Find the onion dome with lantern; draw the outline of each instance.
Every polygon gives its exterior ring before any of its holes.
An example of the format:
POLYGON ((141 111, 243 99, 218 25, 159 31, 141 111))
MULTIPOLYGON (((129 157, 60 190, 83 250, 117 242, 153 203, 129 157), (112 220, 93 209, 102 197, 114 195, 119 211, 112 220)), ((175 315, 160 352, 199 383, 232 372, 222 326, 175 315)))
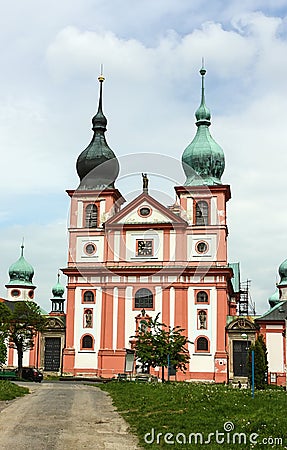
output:
POLYGON ((206 72, 205 68, 201 67, 200 73, 202 78, 201 99, 200 105, 195 114, 196 120, 197 131, 195 136, 191 143, 186 148, 182 156, 182 164, 186 177, 185 186, 194 186, 205 185, 209 186, 222 184, 221 179, 225 166, 225 160, 223 150, 215 141, 212 137, 209 130, 211 115, 210 111, 205 102, 205 94, 204 79, 206 72))
POLYGON ((51 298, 52 306, 52 313, 64 313, 64 304, 65 300, 63 297, 65 289, 64 288, 60 282, 60 275, 58 272, 57 279, 57 283, 53 286, 52 290, 53 298, 51 298))
POLYGON ((278 286, 287 286, 287 259, 280 264, 280 265, 278 270, 280 278, 280 282, 279 282, 278 286))
POLYGON ((275 306, 276 304, 280 303, 279 295, 279 291, 278 290, 272 294, 268 299, 269 304, 271 308, 275 306))
POLYGON ((36 287, 33 283, 34 269, 30 263, 28 263, 24 256, 24 243, 21 246, 21 253, 19 259, 9 267, 9 273, 10 281, 6 285, 8 291, 8 295, 9 299, 18 300, 32 300, 34 297, 34 290, 36 287))
POLYGON ((102 105, 103 101, 103 83, 105 79, 102 75, 98 78, 100 85, 100 89, 98 110, 92 121, 92 129, 94 133, 91 141, 87 148, 79 155, 76 166, 77 172, 80 179, 80 184, 77 190, 95 190, 114 189, 114 183, 119 173, 119 163, 114 153, 108 145, 105 137, 105 133, 107 129, 107 120, 104 114, 102 105))
POLYGON ((279 290, 279 295, 280 301, 286 301, 287 299, 287 259, 286 258, 280 265, 278 270, 280 278, 280 282, 277 285, 277 286, 279 290))

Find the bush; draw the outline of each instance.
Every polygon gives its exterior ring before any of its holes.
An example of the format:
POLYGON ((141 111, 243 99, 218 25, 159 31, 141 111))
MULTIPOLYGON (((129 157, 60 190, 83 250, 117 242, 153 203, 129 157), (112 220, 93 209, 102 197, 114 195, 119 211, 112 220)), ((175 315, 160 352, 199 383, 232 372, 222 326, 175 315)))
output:
POLYGON ((264 389, 267 383, 266 376, 268 369, 267 360, 267 356, 266 347, 264 341, 260 335, 255 343, 250 346, 248 354, 248 367, 249 381, 251 384, 252 370, 252 351, 254 351, 254 383, 256 389, 264 389))

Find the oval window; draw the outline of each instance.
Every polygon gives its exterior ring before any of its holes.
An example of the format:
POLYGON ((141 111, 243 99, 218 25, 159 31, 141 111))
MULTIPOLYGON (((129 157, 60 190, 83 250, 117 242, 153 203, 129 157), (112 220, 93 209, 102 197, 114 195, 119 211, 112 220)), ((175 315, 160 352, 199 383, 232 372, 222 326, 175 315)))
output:
POLYGON ((206 242, 199 242, 196 247, 197 252, 202 253, 206 253, 208 249, 208 246, 206 242))
POLYGON ((95 253, 96 251, 96 245, 92 243, 88 243, 87 245, 86 243, 84 250, 86 254, 91 255, 95 253))
POLYGON ((17 289, 13 289, 11 292, 12 297, 19 297, 20 295, 20 291, 17 289))
POLYGON ((139 213, 142 217, 146 217, 150 215, 151 211, 149 207, 141 207, 139 211, 139 213))

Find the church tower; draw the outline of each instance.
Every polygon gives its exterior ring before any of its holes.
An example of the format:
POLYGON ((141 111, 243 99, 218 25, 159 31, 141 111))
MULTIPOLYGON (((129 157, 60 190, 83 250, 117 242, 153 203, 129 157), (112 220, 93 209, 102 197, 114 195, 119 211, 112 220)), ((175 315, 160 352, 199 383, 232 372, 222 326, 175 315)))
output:
POLYGON ((105 135, 107 124, 107 120, 103 112, 103 88, 104 76, 98 77, 100 88, 98 110, 92 121, 93 138, 87 148, 79 155, 76 166, 80 182, 77 190, 68 190, 67 192, 71 199, 70 215, 68 267, 62 271, 68 276, 67 297, 66 347, 64 351, 64 372, 75 373, 75 367, 86 367, 86 356, 84 352, 90 352, 91 359, 89 363, 92 372, 97 373, 97 351, 100 347, 101 300, 103 293, 99 277, 92 277, 95 265, 104 270, 104 261, 110 258, 111 249, 106 240, 103 224, 118 211, 124 200, 120 193, 115 187, 115 181, 119 172, 119 163, 114 153, 107 143, 105 135), (94 286, 99 281, 99 287, 94 286))
MULTIPOLYGON (((18 260, 10 266, 8 271, 10 280, 5 286, 7 289, 7 302, 12 309, 14 307, 13 302, 30 301, 34 301, 34 291, 36 287, 33 283, 34 269, 30 263, 24 258, 24 245, 22 243, 20 256, 18 260)), ((35 365, 36 361, 36 354, 35 348, 23 353, 23 366, 35 365)), ((14 347, 9 347, 7 357, 7 365, 11 367, 16 367, 18 363, 17 357, 17 353, 14 347)))
POLYGON ((57 282, 54 287, 53 285, 52 291, 53 297, 51 298, 52 308, 50 314, 51 315, 60 315, 64 314, 64 304, 65 300, 63 297, 65 290, 63 286, 61 285, 60 280, 60 275, 58 272, 57 282))
POLYGON ((10 280, 5 286, 7 289, 7 299, 9 300, 18 301, 22 300, 26 301, 34 299, 34 291, 36 287, 33 283, 34 270, 32 266, 28 263, 24 257, 24 243, 21 246, 21 254, 18 260, 10 266, 9 270, 9 274, 10 280))
MULTIPOLYGON (((188 224, 186 239, 186 248, 188 264, 188 271, 191 276, 191 285, 188 289, 187 298, 189 309, 193 317, 201 317, 205 312, 207 319, 207 325, 206 330, 192 331, 192 339, 195 343, 194 349, 190 348, 194 368, 199 355, 200 347, 204 348, 209 357, 205 357, 207 366, 214 365, 214 380, 220 382, 227 381, 228 366, 225 329, 227 316, 236 314, 236 304, 231 300, 230 289, 232 271, 227 262, 227 242, 228 230, 226 220, 226 203, 231 198, 230 185, 222 185, 221 178, 225 165, 225 160, 223 151, 210 134, 211 116, 205 100, 205 79, 206 71, 202 66, 200 73, 202 79, 201 90, 201 103, 195 114, 197 130, 195 137, 182 154, 182 164, 186 177, 185 185, 175 188, 183 212, 188 224), (197 283, 196 288, 192 287, 197 283)), ((202 351, 200 357, 203 362, 202 351)))

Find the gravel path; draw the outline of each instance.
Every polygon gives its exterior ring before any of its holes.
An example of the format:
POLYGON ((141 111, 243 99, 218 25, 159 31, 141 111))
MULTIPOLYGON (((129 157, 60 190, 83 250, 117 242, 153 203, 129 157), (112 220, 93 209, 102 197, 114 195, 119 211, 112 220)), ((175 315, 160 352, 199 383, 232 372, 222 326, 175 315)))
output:
POLYGON ((127 424, 114 409, 111 399, 106 393, 95 387, 87 385, 64 382, 52 383, 44 382, 40 384, 28 383, 20 383, 29 388, 31 393, 23 397, 10 402, 0 402, 0 450, 7 450, 15 449, 20 450, 79 450, 83 449, 100 450, 139 450, 137 438, 129 433, 127 424))

